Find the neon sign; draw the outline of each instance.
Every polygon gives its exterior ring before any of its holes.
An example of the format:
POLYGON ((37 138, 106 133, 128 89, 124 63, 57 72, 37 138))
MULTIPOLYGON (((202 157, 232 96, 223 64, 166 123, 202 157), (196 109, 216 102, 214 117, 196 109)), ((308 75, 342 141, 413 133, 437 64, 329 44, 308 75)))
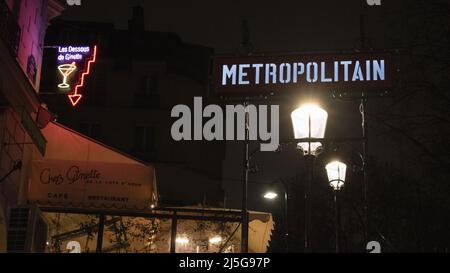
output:
POLYGON ((80 95, 79 93, 79 89, 83 87, 85 82, 85 77, 89 75, 90 74, 92 65, 96 62, 97 54, 97 46, 94 46, 92 58, 87 62, 86 68, 82 74, 76 86, 73 93, 68 95, 70 101, 74 107, 78 104, 82 97, 81 93, 80 95))
POLYGON ((75 47, 69 46, 67 47, 58 47, 58 56, 57 58, 59 62, 74 61, 80 61, 88 55, 90 54, 90 47, 75 47))
POLYGON ((73 63, 69 64, 65 64, 58 66, 58 70, 59 70, 63 77, 63 82, 57 86, 60 87, 58 88, 65 89, 70 88, 70 86, 67 82, 68 77, 75 71, 77 67, 74 61, 73 63))
POLYGON ((58 88, 63 89, 68 89, 69 91, 68 97, 72 105, 75 106, 79 103, 82 97, 80 93, 82 87, 84 86, 86 78, 91 72, 92 66, 96 61, 97 55, 97 46, 92 47, 86 46, 58 46, 57 49, 58 72, 62 75, 62 82, 58 84, 58 88), (72 86, 70 78, 74 78, 75 70, 79 76, 77 82, 74 83, 74 89, 72 86), (76 71, 78 67, 81 71, 76 71))

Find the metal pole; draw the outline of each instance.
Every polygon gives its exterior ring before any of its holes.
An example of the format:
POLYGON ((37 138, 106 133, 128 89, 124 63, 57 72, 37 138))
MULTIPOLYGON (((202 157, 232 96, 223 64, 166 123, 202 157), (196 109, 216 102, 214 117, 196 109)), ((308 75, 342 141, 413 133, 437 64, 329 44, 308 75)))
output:
POLYGON ((171 240, 170 249, 170 253, 176 253, 176 245, 177 227, 177 214, 175 211, 172 218, 171 229, 171 240))
POLYGON ((338 253, 339 253, 339 227, 340 225, 338 201, 338 190, 334 190, 334 197, 335 215, 335 252, 338 253))
POLYGON ((309 137, 308 148, 306 159, 307 175, 308 176, 307 183, 305 190, 305 243, 304 241, 305 247, 305 253, 308 253, 310 249, 309 239, 309 227, 311 220, 310 197, 311 199, 311 190, 313 171, 313 165, 314 157, 312 154, 311 144, 312 134, 312 124, 311 113, 308 118, 308 129, 309 127, 308 133, 309 137))
POLYGON ((367 100, 364 93, 362 94, 361 109, 362 121, 363 139, 364 137, 363 146, 363 182, 364 200, 364 204, 365 226, 364 235, 366 243, 369 241, 370 231, 369 212, 368 185, 368 154, 369 150, 368 143, 368 123, 366 117, 367 100))
POLYGON ((245 109, 246 107, 245 120, 245 136, 244 153, 244 157, 243 168, 244 166, 243 175, 243 181, 242 216, 242 225, 241 248, 241 253, 248 253, 248 224, 249 226, 248 219, 248 187, 249 169, 250 165, 249 160, 249 142, 248 144, 249 136, 249 114, 247 110, 248 102, 247 100, 244 104, 245 109))
POLYGON ((307 183, 305 191, 305 246, 304 244, 305 249, 305 253, 311 252, 310 251, 311 246, 310 241, 310 236, 309 232, 311 221, 311 191, 313 175, 313 169, 314 159, 315 159, 313 155, 307 155, 306 158, 307 164, 307 168, 308 176, 307 183))
MULTIPOLYGON (((364 206, 365 224, 364 235, 365 239, 365 243, 369 242, 369 236, 370 230, 369 223, 368 186, 367 176, 368 154, 368 125, 366 119, 366 114, 367 100, 364 91, 362 92, 361 109, 362 119, 363 139, 364 137, 363 146, 363 174, 364 206)), ((361 49, 365 49, 366 45, 365 28, 365 18, 364 14, 360 14, 360 29, 361 49)))
POLYGON ((284 197, 284 210, 285 228, 285 233, 286 249, 286 253, 289 253, 289 228, 288 209, 288 187, 285 182, 282 182, 284 189, 285 192, 284 197))
POLYGON ((100 214, 99 217, 99 226, 97 236, 97 240, 96 253, 102 253, 103 243, 104 228, 105 222, 105 216, 104 214, 100 214))

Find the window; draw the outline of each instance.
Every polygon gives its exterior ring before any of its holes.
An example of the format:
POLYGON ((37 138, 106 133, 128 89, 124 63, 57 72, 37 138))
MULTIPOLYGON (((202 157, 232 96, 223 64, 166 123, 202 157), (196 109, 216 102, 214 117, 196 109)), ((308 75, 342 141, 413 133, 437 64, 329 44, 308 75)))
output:
POLYGON ((139 92, 146 96, 150 96, 156 94, 157 94, 158 83, 158 79, 157 75, 151 75, 149 76, 145 76, 141 77, 140 82, 139 92))
POLYGON ((30 55, 27 60, 27 69, 26 71, 29 78, 33 83, 34 84, 36 83, 37 71, 37 67, 35 59, 33 55, 30 55))
POLYGON ((156 73, 151 75, 146 75, 138 78, 137 89, 135 93, 134 104, 137 107, 159 107, 158 80, 158 76, 156 73))
POLYGON ((149 126, 137 126, 135 129, 135 134, 134 149, 137 153, 142 154, 148 153, 150 152, 154 152, 155 148, 155 130, 153 127, 149 126))

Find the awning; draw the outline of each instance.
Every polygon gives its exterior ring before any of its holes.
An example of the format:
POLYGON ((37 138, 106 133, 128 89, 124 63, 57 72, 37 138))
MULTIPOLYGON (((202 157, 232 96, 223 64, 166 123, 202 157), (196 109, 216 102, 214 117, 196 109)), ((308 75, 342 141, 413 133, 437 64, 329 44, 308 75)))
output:
POLYGON ((249 253, 266 253, 269 246, 269 241, 270 243, 273 229, 274 231, 275 224, 273 220, 272 214, 268 213, 249 211, 249 253))
POLYGON ((41 155, 37 150, 33 150, 31 168, 28 182, 28 201, 43 206, 70 208, 119 210, 149 210, 157 201, 157 194, 155 174, 155 170, 152 166, 137 160, 56 123, 50 123, 41 131, 48 141, 45 156, 41 155))

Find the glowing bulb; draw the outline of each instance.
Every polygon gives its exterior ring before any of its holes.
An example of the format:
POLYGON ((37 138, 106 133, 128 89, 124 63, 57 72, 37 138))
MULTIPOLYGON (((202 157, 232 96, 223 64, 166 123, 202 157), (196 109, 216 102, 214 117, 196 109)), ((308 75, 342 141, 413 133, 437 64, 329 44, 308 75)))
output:
POLYGON ((335 190, 339 190, 343 187, 345 183, 346 175, 347 165, 341 162, 335 161, 326 165, 326 169, 330 185, 335 190))
POLYGON ((221 242, 222 240, 223 239, 219 236, 217 236, 212 238, 208 241, 212 244, 216 244, 221 242))
MULTIPOLYGON (((312 104, 306 104, 295 110, 291 115, 294 131, 295 139, 319 138, 318 139, 324 138, 325 134, 327 121, 328 117, 328 113, 324 110, 316 105, 312 104)), ((314 142, 312 143, 299 143, 298 147, 302 149, 305 154, 316 155, 319 150, 323 145, 319 142, 314 142)))
POLYGON ((278 194, 274 192, 269 192, 265 194, 264 197, 264 198, 272 200, 278 197, 278 194))

